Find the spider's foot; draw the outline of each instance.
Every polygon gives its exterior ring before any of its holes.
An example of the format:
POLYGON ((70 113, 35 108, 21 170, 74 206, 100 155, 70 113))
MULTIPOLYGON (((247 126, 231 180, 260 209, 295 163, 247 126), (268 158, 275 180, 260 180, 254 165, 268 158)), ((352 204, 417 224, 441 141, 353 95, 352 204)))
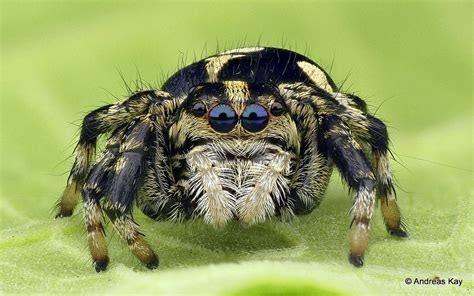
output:
POLYGON ((157 269, 159 265, 159 261, 158 257, 154 257, 157 259, 153 261, 146 264, 146 267, 151 270, 156 269, 157 269))
POLYGON ((409 233, 404 230, 399 228, 400 229, 390 229, 388 230, 390 234, 390 235, 402 238, 406 238, 410 235, 407 234, 409 233))
POLYGON ((143 237, 139 236, 130 244, 130 247, 133 254, 149 269, 156 269, 159 265, 159 259, 157 255, 156 255, 149 245, 144 239, 143 237))
POLYGON ((57 211, 58 211, 55 217, 56 218, 70 217, 73 213, 73 211, 77 203, 79 196, 80 196, 79 191, 80 185, 77 180, 72 179, 65 188, 63 193, 56 206, 57 211))
POLYGON ((356 267, 362 267, 364 262, 363 257, 364 256, 349 255, 349 262, 356 267))
POLYGON ((104 271, 106 271, 109 262, 109 258, 107 256, 104 260, 96 261, 95 262, 95 269, 97 273, 104 271))

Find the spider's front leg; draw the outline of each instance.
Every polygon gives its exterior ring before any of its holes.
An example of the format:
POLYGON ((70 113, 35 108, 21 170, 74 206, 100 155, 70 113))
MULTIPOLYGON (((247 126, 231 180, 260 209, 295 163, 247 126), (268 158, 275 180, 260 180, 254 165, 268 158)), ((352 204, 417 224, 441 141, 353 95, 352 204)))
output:
POLYGON ((361 148, 353 138, 349 128, 338 116, 329 116, 322 119, 318 137, 319 149, 326 157, 332 160, 351 189, 356 191, 352 208, 353 220, 351 224, 351 231, 349 261, 356 267, 361 267, 363 264, 363 257, 368 245, 370 222, 374 209, 376 198, 376 179, 372 170, 370 164, 361 148))
POLYGON ((83 121, 81 129, 80 138, 76 147, 76 152, 75 161, 67 182, 65 189, 58 203, 58 211, 55 217, 66 217, 71 216, 78 200, 80 190, 86 179, 89 172, 95 156, 96 144, 97 139, 100 135, 113 130, 120 126, 128 124, 135 117, 146 113, 148 109, 153 102, 161 102, 169 98, 169 94, 163 92, 152 90, 147 90, 136 93, 126 100, 122 102, 101 107, 93 111, 86 115, 83 121))
POLYGON ((139 189, 142 183, 146 168, 146 160, 149 150, 153 145, 153 133, 155 118, 154 116, 147 116, 131 123, 125 136, 120 146, 119 153, 114 166, 109 174, 105 194, 106 199, 103 205, 103 209, 112 222, 114 228, 120 236, 128 245, 133 254, 150 269, 155 269, 158 265, 158 258, 143 237, 140 231, 137 223, 133 220, 132 215, 133 206, 139 189))
POLYGON ((103 209, 112 222, 114 228, 127 243, 133 254, 150 269, 158 267, 158 258, 143 238, 138 226, 132 218, 133 205, 144 176, 146 159, 149 151, 153 146, 153 134, 155 117, 151 115, 135 119, 126 127, 119 128, 110 139, 102 157, 94 166, 89 173, 82 192, 84 203, 84 214, 90 252, 97 272, 104 271, 107 267, 109 260, 104 236, 103 219, 102 209, 103 209), (101 197, 106 197, 101 208, 100 202, 101 197))
POLYGON ((104 222, 102 209, 100 204, 100 200, 103 195, 106 188, 107 176, 113 169, 117 157, 119 152, 120 143, 125 129, 123 128, 117 130, 109 139, 104 152, 99 161, 95 163, 88 175, 86 182, 82 190, 82 194, 84 202, 84 217, 86 228, 89 249, 97 272, 105 270, 109 262, 109 259, 105 239, 105 235, 103 223, 104 222))

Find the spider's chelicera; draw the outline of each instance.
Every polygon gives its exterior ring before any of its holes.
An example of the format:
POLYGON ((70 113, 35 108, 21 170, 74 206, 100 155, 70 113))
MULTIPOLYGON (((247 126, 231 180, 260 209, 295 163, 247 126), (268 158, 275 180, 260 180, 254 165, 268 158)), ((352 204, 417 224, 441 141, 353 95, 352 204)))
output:
POLYGON ((156 220, 170 219, 178 221, 198 217, 215 226, 222 226, 232 219, 248 224, 263 222, 267 217, 278 216, 286 219, 294 215, 307 214, 319 205, 335 165, 354 194, 350 242, 349 261, 356 266, 362 266, 364 253, 368 244, 370 221, 378 198, 386 227, 391 234, 401 237, 407 236, 396 201, 389 161, 389 142, 386 128, 382 121, 368 113, 365 102, 357 96, 341 93, 324 70, 308 58, 288 50, 272 48, 242 48, 224 52, 189 65, 175 74, 158 90, 139 91, 120 103, 105 106, 91 112, 84 118, 74 164, 64 192, 59 203, 58 217, 70 216, 81 193, 84 204, 84 214, 89 247, 97 271, 105 270, 109 262, 103 227, 103 212, 109 217, 115 229, 126 242, 135 256, 149 268, 158 267, 158 258, 145 240, 132 216, 132 211, 135 204, 148 216, 156 220), (110 135, 102 154, 95 160, 97 138, 106 133, 110 135))

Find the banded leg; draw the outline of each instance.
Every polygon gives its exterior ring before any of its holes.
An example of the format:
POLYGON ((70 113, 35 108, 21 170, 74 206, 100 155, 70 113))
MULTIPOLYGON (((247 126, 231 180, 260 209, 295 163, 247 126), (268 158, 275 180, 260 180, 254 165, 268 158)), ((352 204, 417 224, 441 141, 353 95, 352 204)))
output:
POLYGON ((108 265, 109 259, 107 253, 107 248, 104 235, 103 219, 103 215, 100 203, 100 199, 103 195, 106 187, 107 176, 112 169, 119 151, 119 146, 124 129, 120 129, 109 139, 104 153, 99 161, 92 168, 82 189, 82 193, 84 204, 84 216, 87 233, 88 244, 91 255, 97 272, 104 271, 108 265))
POLYGON ((145 240, 132 216, 133 205, 140 187, 141 187, 146 168, 146 158, 148 154, 148 147, 153 145, 152 137, 154 128, 153 121, 156 120, 153 115, 133 121, 130 125, 125 136, 123 141, 120 146, 120 150, 114 166, 107 181, 107 188, 105 192, 106 201, 103 204, 103 209, 112 222, 114 228, 122 239, 127 242, 130 249, 135 256, 150 269, 158 267, 158 258, 145 240))
POLYGON ((375 172, 377 180, 377 192, 380 199, 380 202, 382 214, 387 231, 392 235, 400 237, 407 237, 408 233, 404 224, 402 223, 400 209, 397 203, 395 188, 393 184, 389 158, 389 140, 386 126, 378 119, 369 115, 367 117, 369 122, 370 142, 371 145, 375 172))
POLYGON ((356 103, 361 100, 356 97, 342 94, 337 94, 336 98, 344 105, 345 109, 341 114, 341 118, 347 123, 354 134, 361 142, 370 144, 371 156, 374 170, 377 181, 377 195, 381 202, 381 208, 384 222, 388 232, 392 235, 400 237, 408 237, 408 232, 402 222, 400 210, 396 200, 396 194, 392 179, 389 157, 390 153, 389 148, 389 139, 387 129, 384 123, 377 118, 366 113, 366 108, 359 103, 357 108, 350 104, 357 98, 356 103))
POLYGON ((332 160, 351 189, 356 191, 352 208, 353 219, 351 225, 350 247, 349 260, 354 266, 359 267, 363 266, 363 257, 368 245, 370 222, 374 209, 376 198, 376 180, 371 168, 370 164, 361 148, 353 138, 349 127, 345 124, 338 117, 330 116, 321 120, 321 130, 318 135, 319 149, 331 160, 332 160))
POLYGON ((104 106, 93 111, 85 117, 82 124, 80 138, 76 147, 76 152, 75 161, 71 171, 64 191, 58 203, 58 211, 56 217, 64 217, 71 216, 76 205, 79 196, 79 192, 86 178, 95 157, 96 143, 98 137, 102 134, 112 130, 131 121, 136 116, 146 113, 149 107, 152 102, 160 102, 168 98, 169 95, 163 92, 150 90, 136 93, 126 100, 120 103, 104 106))

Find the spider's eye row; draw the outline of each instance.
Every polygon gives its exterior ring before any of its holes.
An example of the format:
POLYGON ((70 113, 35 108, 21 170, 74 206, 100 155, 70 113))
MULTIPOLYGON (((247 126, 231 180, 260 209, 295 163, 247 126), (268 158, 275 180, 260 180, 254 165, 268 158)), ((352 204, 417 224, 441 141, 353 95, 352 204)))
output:
POLYGON ((237 115, 233 108, 227 104, 218 104, 211 109, 209 113, 209 122, 212 128, 218 132, 225 133, 231 131, 237 123, 238 120, 237 115))
POLYGON ((268 122, 268 114, 266 109, 262 105, 258 104, 249 104, 245 109, 242 114, 241 118, 241 122, 243 127, 250 132, 258 132, 262 130, 267 126, 268 122))
MULTIPOLYGON (((234 109, 228 104, 220 103, 210 109, 209 114, 209 123, 214 130, 221 133, 226 133, 231 131, 235 126, 239 120, 239 119, 234 109)), ((269 119, 269 115, 267 109, 261 105, 254 102, 246 107, 240 117, 240 120, 243 128, 250 132, 254 133, 262 131, 267 126, 269 119)), ((192 109, 193 114, 199 117, 203 116, 206 112, 206 106, 201 102, 197 102, 192 109)), ((272 106, 271 110, 272 114, 277 116, 282 114, 284 112, 284 108, 281 103, 275 102, 272 106)))
POLYGON ((205 104, 201 102, 196 102, 192 107, 192 109, 191 110, 194 115, 198 117, 202 117, 207 111, 205 104))
POLYGON ((275 116, 279 116, 283 114, 285 110, 283 104, 277 101, 275 101, 272 105, 270 110, 271 114, 275 116))

